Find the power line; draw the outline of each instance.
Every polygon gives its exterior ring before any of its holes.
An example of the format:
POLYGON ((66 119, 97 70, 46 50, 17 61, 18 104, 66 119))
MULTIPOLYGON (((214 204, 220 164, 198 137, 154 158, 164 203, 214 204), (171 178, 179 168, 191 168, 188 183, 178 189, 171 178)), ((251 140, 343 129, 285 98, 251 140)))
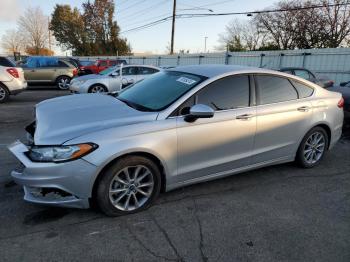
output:
POLYGON ((131 8, 139 4, 145 0, 141 0, 139 1, 138 1, 133 4, 128 6, 123 9, 119 10, 116 11, 118 12, 122 12, 131 8))
MULTIPOLYGON (((341 6, 345 6, 350 4, 350 2, 345 3, 332 4, 324 5, 317 5, 306 7, 300 7, 284 9, 274 9, 270 10, 254 11, 237 12, 221 13, 211 13, 189 14, 179 14, 174 17, 178 18, 185 18, 206 17, 220 16, 239 15, 245 15, 258 14, 269 13, 286 12, 311 9, 323 8, 341 6)), ((173 16, 168 16, 161 19, 148 23, 144 25, 129 29, 121 32, 121 34, 130 32, 137 31, 151 27, 167 21, 173 18, 171 17, 173 16)))
POLYGON ((169 1, 167 0, 163 0, 155 4, 144 9, 138 11, 129 15, 123 16, 118 19, 121 19, 127 18, 129 19, 145 12, 152 9, 155 9, 161 6, 167 2, 169 1))

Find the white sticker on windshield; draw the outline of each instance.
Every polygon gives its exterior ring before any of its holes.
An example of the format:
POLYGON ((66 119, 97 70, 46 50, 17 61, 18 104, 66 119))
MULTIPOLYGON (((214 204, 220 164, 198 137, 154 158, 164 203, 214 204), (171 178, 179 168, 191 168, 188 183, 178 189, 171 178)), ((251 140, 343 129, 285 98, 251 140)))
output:
POLYGON ((185 77, 181 77, 176 80, 177 81, 183 83, 187 85, 191 85, 195 83, 196 83, 196 81, 192 79, 185 77))

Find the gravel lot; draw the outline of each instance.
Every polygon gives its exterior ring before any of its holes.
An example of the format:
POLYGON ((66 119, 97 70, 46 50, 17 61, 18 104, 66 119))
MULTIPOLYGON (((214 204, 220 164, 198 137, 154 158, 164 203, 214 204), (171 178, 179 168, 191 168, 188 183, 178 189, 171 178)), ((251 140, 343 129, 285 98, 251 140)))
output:
POLYGON ((301 169, 291 164, 269 167, 219 180, 188 187, 161 195, 155 206, 142 213, 116 218, 107 218, 97 211, 54 208, 32 205, 24 202, 22 189, 11 181, 9 173, 18 163, 6 149, 6 145, 16 139, 24 136, 23 127, 32 120, 34 104, 48 98, 68 94, 57 90, 30 90, 12 98, 9 103, 0 105, 0 261, 76 261, 80 260, 133 261, 330 261, 350 261, 350 125, 345 126, 343 139, 326 156, 322 164, 313 169, 301 169))

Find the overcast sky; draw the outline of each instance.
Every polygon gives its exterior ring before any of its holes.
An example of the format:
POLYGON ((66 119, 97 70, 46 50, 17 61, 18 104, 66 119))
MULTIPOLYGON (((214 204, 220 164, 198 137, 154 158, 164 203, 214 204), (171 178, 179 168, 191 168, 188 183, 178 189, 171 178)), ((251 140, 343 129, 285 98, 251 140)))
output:
MULTIPOLYGON (((207 37, 207 49, 213 52, 218 43, 218 35, 224 31, 227 24, 234 18, 248 19, 244 16, 225 16, 223 17, 208 17, 202 18, 180 19, 176 20, 175 39, 175 51, 182 49, 189 50, 192 52, 202 52, 204 49, 204 38, 207 37)), ((143 25, 170 15, 172 11, 173 0, 115 0, 116 6, 115 18, 121 28, 121 32, 143 25)), ((81 8, 81 3, 88 0, 0 0, 1 4, 0 13, 0 38, 7 29, 16 29, 16 21, 26 8, 30 6, 34 7, 40 6, 46 15, 50 15, 53 11, 55 4, 67 4, 81 8)), ((224 12, 238 12, 259 10, 271 6, 276 0, 233 0, 229 1, 219 0, 177 0, 177 13, 204 13, 210 11, 204 10, 182 10, 197 7, 212 9, 215 13, 224 12)), ((139 53, 142 52, 165 53, 166 47, 170 41, 171 31, 171 20, 160 24, 140 31, 125 33, 121 35, 127 38, 131 45, 133 52, 139 53)))

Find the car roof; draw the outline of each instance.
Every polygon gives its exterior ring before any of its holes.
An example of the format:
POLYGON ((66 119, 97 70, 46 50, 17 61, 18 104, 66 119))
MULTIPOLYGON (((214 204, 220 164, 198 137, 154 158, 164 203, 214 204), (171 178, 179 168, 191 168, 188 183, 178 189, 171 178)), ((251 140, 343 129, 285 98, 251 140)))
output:
POLYGON ((210 65, 195 65, 183 66, 179 66, 172 68, 166 70, 171 71, 177 71, 184 72, 192 74, 204 76, 210 78, 222 75, 228 73, 241 72, 245 71, 247 72, 268 73, 276 73, 276 71, 254 67, 245 66, 233 65, 212 65, 208 64, 210 65))

